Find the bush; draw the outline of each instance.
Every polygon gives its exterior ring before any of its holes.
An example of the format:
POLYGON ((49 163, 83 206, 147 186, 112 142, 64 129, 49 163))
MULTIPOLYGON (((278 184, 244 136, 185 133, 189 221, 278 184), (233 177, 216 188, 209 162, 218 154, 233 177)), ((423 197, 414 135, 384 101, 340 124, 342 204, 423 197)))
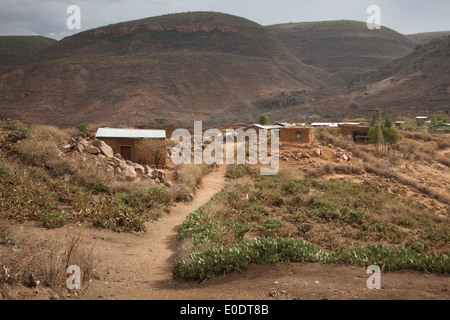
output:
POLYGON ((19 140, 26 139, 30 134, 30 130, 23 125, 19 120, 6 120, 5 127, 6 130, 11 132, 10 133, 14 138, 15 142, 19 140))
POLYGON ((228 178, 233 180, 247 176, 254 176, 257 174, 256 170, 251 167, 252 166, 245 164, 247 165, 234 165, 230 166, 225 176, 228 178))
POLYGON ((194 194, 196 189, 200 184, 203 178, 206 174, 210 172, 210 168, 206 165, 202 164, 203 165, 183 165, 178 169, 177 174, 177 183, 171 189, 171 193, 174 201, 179 202, 184 202, 189 200, 190 194, 194 194))
POLYGON ((405 270, 403 269, 444 273, 450 271, 450 262, 449 258, 438 253, 423 254, 411 249, 406 249, 402 247, 385 247, 381 245, 373 245, 362 248, 344 249, 333 252, 322 251, 317 247, 300 240, 289 238, 258 238, 253 241, 245 240, 233 247, 221 246, 214 246, 200 252, 193 252, 188 260, 177 260, 173 266, 173 278, 190 281, 222 275, 246 269, 251 264, 258 264, 312 262, 331 264, 336 263, 355 265, 366 268, 370 265, 378 265, 384 271, 405 270))
POLYGON ((75 162, 71 159, 64 158, 62 153, 59 149, 59 145, 68 141, 69 137, 67 133, 54 126, 42 125, 38 125, 32 127, 28 136, 22 143, 16 145, 16 150, 24 162, 37 166, 45 167, 53 172, 57 176, 67 173, 73 173, 76 167, 75 162))
POLYGON ((44 226, 45 227, 49 229, 61 228, 62 227, 67 223, 69 217, 66 213, 59 211, 52 211, 50 212, 45 212, 43 213, 41 218, 44 226))
POLYGON ((107 195, 101 198, 98 203, 92 206, 93 224, 98 227, 109 229, 119 232, 129 231, 130 232, 141 232, 145 231, 145 221, 148 219, 156 219, 160 217, 163 212, 169 212, 172 205, 172 197, 164 188, 151 188, 144 191, 139 191, 127 194, 125 193, 113 196, 107 195))

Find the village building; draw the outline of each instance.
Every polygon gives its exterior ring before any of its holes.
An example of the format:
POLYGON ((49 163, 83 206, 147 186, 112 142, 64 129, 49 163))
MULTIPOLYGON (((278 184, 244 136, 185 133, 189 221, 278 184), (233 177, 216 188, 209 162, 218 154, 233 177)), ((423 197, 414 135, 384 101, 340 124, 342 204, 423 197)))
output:
POLYGON ((282 122, 274 124, 282 127, 289 127, 296 126, 296 124, 295 123, 282 122))
POLYGON ((339 123, 323 122, 317 122, 315 123, 311 123, 311 126, 314 127, 338 127, 339 123))
POLYGON ((365 124, 353 123, 343 123, 338 125, 338 135, 345 136, 352 138, 354 142, 359 142, 368 143, 369 138, 368 137, 370 126, 365 124))
POLYGON ((288 142, 308 144, 313 142, 315 138, 315 130, 313 127, 299 126, 288 126, 280 128, 280 142, 283 143, 288 142))
POLYGON ((96 139, 103 141, 113 149, 114 154, 120 154, 124 160, 126 160, 143 165, 148 165, 165 166, 167 159, 167 153, 164 146, 166 139, 166 130, 148 129, 133 129, 111 128, 99 128, 96 134, 96 139))
POLYGON ((402 129, 405 127, 406 123, 405 121, 396 121, 395 124, 396 127, 402 129))

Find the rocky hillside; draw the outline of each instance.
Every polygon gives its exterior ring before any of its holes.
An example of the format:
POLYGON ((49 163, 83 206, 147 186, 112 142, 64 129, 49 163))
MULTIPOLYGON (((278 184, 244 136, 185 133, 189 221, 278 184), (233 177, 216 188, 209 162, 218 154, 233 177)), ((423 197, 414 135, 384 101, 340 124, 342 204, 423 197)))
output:
POLYGON ((0 117, 18 118, 26 122, 50 123, 65 126, 72 126, 84 123, 116 125, 125 124, 147 124, 155 119, 167 119, 189 123, 193 120, 199 120, 256 118, 261 112, 253 103, 263 96, 276 94, 282 91, 305 90, 338 84, 337 78, 318 68, 306 65, 287 50, 271 32, 250 20, 219 13, 196 12, 170 15, 116 24, 83 32, 64 39, 45 49, 30 59, 28 64, 2 74, 0 78, 0 87, 2 91, 0 117))
POLYGON ((278 39, 300 59, 308 64, 320 67, 347 81, 364 74, 412 52, 417 42, 389 28, 383 27, 379 30, 368 30, 366 23, 354 21, 325 21, 321 22, 292 23, 269 26, 268 29, 276 35, 278 39))
POLYGON ((352 92, 352 95, 366 105, 374 106, 376 103, 394 111, 401 112, 407 110, 417 110, 418 113, 427 113, 428 111, 448 109, 448 103, 450 96, 450 85, 448 81, 450 74, 450 38, 447 37, 441 40, 436 40, 416 49, 413 53, 401 59, 396 60, 384 67, 370 78, 362 83, 357 90, 352 92))

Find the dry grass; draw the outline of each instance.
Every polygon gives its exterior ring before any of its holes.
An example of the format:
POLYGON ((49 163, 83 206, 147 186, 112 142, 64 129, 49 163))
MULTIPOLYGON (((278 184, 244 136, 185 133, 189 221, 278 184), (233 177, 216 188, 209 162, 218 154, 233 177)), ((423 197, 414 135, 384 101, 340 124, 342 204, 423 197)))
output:
POLYGON ((180 166, 176 173, 177 179, 176 183, 170 191, 174 200, 177 201, 184 201, 188 200, 190 194, 194 194, 196 189, 199 185, 206 174, 210 172, 210 167, 204 164, 200 165, 190 164, 192 165, 184 165, 180 166))
POLYGON ((326 175, 334 174, 357 175, 361 175, 365 173, 364 165, 360 164, 344 164, 340 163, 336 164, 331 163, 327 163, 317 168, 309 168, 306 173, 306 176, 313 178, 318 178, 322 177, 326 175))
POLYGON ((59 146, 67 143, 70 138, 68 131, 64 131, 54 126, 44 125, 36 125, 31 127, 29 138, 23 140, 15 146, 15 150, 21 157, 23 161, 34 165, 48 168, 54 175, 59 176, 68 173, 73 173, 76 168, 76 164, 72 159, 64 157, 63 153, 59 150, 59 146))
POLYGON ((84 245, 80 237, 67 236, 66 240, 62 243, 54 244, 50 247, 44 243, 37 242, 17 245, 14 247, 7 245, 0 246, 0 292, 3 292, 7 285, 20 285, 33 288, 38 286, 50 288, 57 291, 67 289, 66 282, 69 276, 66 272, 68 267, 72 265, 80 266, 81 272, 81 282, 82 286, 88 284, 89 279, 93 273, 94 267, 94 261, 93 250, 84 245))
POLYGON ((407 176, 397 173, 395 173, 379 166, 369 163, 365 163, 365 170, 368 172, 376 174, 376 175, 388 178, 392 178, 396 180, 402 184, 410 186, 422 193, 429 196, 434 199, 446 204, 450 204, 450 198, 446 195, 437 192, 430 188, 407 176))

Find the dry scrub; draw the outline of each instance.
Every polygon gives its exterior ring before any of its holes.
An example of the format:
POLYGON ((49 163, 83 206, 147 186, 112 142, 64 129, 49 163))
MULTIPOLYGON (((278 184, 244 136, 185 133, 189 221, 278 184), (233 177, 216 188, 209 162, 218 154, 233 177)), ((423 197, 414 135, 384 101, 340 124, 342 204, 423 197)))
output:
POLYGON ((51 248, 45 243, 39 243, 33 242, 16 244, 12 242, 12 239, 0 246, 0 295, 8 300, 8 294, 7 285, 19 285, 32 288, 45 287, 60 292, 67 289, 66 282, 69 276, 66 272, 68 267, 72 265, 79 266, 82 271, 81 280, 82 288, 87 285, 94 269, 94 261, 93 250, 84 245, 81 239, 78 237, 67 236, 66 240, 62 243, 52 244, 51 248))

